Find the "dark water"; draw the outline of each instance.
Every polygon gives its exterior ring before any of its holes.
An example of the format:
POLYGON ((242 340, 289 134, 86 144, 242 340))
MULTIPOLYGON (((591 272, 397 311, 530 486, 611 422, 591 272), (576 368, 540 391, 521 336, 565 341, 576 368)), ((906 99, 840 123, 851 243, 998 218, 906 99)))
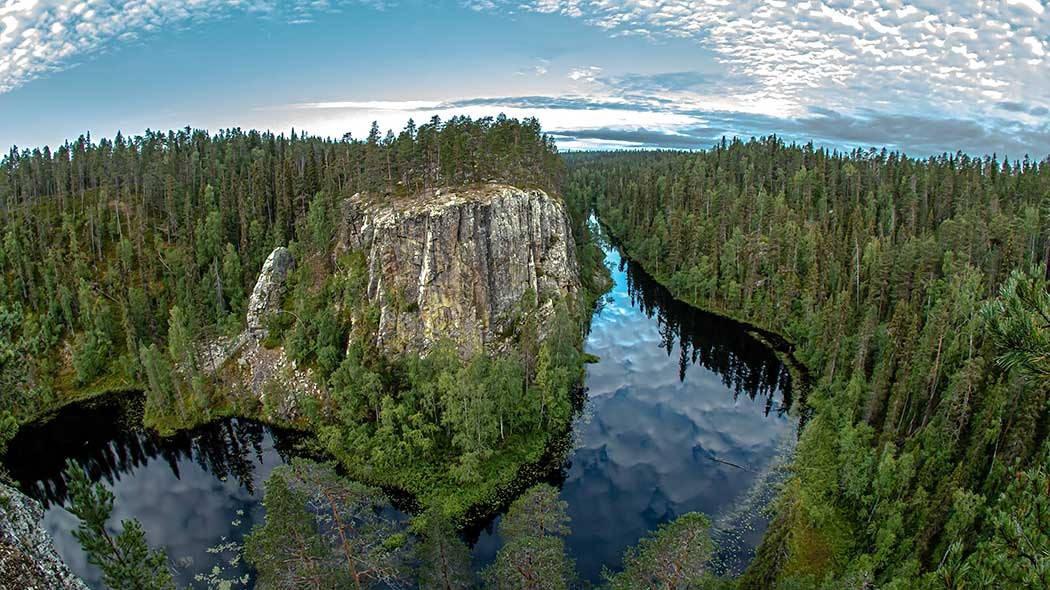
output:
MULTIPOLYGON (((737 572, 749 560, 766 524, 761 512, 780 461, 791 453, 796 423, 787 414, 790 397, 788 372, 771 351, 749 335, 740 324, 681 305, 634 264, 625 262, 614 248, 608 249, 606 260, 613 270, 614 287, 594 317, 585 350, 602 358, 587 369, 588 400, 575 426, 575 446, 565 467, 556 477, 573 523, 567 544, 583 578, 598 582, 602 567, 618 568, 623 551, 660 524, 688 511, 701 511, 712 517, 719 549, 715 564, 720 572, 737 572)), ((98 572, 89 565, 71 533, 78 522, 61 507, 67 501, 63 467, 69 457, 115 493, 114 521, 135 517, 142 522, 151 545, 164 548, 176 565, 179 587, 205 587, 194 579, 218 565, 226 568, 226 578, 250 574, 242 562, 229 567, 233 552, 208 550, 228 541, 239 541, 262 516, 262 485, 271 470, 291 457, 296 436, 246 420, 228 420, 170 438, 160 439, 134 426, 141 423, 141 401, 117 397, 65 411, 50 421, 22 431, 10 445, 5 464, 24 490, 48 506, 44 522, 65 561, 93 587, 100 587, 98 572)), ((479 569, 492 560, 500 544, 494 524, 476 540, 474 555, 479 569)))
POLYGON ((141 424, 141 400, 109 398, 59 414, 55 419, 23 431, 10 445, 5 462, 12 476, 21 483, 24 491, 44 503, 46 510, 42 525, 52 534, 58 554, 93 588, 102 587, 99 572, 89 565, 72 533, 79 522, 62 507, 68 500, 63 470, 68 457, 88 471, 93 480, 103 482, 115 495, 113 523, 128 518, 140 519, 152 546, 165 548, 176 565, 176 580, 180 587, 204 586, 193 579, 221 564, 230 578, 249 574, 243 563, 228 567, 233 551, 208 552, 225 541, 239 541, 262 516, 262 485, 272 469, 284 462, 296 437, 247 420, 231 419, 170 438, 157 438, 134 425, 141 424))
MULTIPOLYGON (((588 400, 575 428, 576 446, 570 457, 560 497, 568 503, 572 534, 565 540, 582 578, 600 581, 602 567, 618 568, 624 550, 660 524, 689 511, 700 511, 712 518, 719 547, 715 565, 721 573, 738 573, 751 557, 767 523, 761 511, 769 497, 778 466, 789 453, 795 439, 795 421, 786 414, 790 401, 789 374, 777 357, 736 322, 696 310, 676 301, 635 264, 622 259, 616 248, 605 251, 615 284, 603 306, 595 313, 585 350, 601 358, 587 370, 588 400)), ((501 542, 491 526, 475 544, 475 558, 482 563, 491 561, 501 542)))

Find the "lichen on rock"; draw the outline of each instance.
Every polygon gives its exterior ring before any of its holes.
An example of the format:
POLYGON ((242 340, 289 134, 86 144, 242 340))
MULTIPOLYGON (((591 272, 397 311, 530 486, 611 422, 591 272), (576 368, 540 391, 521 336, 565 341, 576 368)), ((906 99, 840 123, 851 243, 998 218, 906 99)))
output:
POLYGON ((248 304, 245 330, 238 336, 207 343, 212 361, 206 364, 207 371, 218 376, 223 386, 235 389, 261 402, 269 417, 291 422, 299 416, 299 400, 306 396, 316 398, 322 396, 323 388, 313 376, 311 370, 299 366, 287 355, 282 346, 268 348, 262 344, 267 335, 267 322, 273 314, 280 313, 287 288, 287 278, 296 263, 288 248, 279 247, 274 249, 263 264, 248 304))
POLYGON ((286 291, 286 279, 288 274, 294 267, 294 259, 288 249, 284 247, 278 247, 273 250, 264 263, 249 300, 246 317, 246 330, 249 336, 259 339, 266 337, 266 320, 272 314, 280 311, 283 298, 286 291))
POLYGON ((0 590, 87 590, 86 586, 67 566, 55 550, 51 537, 39 524, 43 514, 43 507, 37 501, 0 482, 0 590))

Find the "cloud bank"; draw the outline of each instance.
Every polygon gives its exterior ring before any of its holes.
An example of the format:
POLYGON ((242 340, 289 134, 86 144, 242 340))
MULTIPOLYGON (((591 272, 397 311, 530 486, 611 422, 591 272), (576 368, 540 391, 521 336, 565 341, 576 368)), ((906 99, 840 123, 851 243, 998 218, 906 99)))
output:
POLYGON ((1042 0, 960 0, 949 2, 885 0, 770 1, 740 0, 545 0, 505 0, 498 3, 502 9, 518 6, 536 13, 556 13, 583 20, 614 35, 639 35, 653 38, 672 37, 693 39, 714 50, 733 76, 750 81, 747 86, 730 88, 741 105, 751 104, 767 112, 798 114, 814 104, 843 110, 857 105, 902 111, 931 104, 966 113, 1008 100, 1034 107, 1050 107, 1050 11, 1042 0))
MULTIPOLYGON (((845 111, 813 106, 798 115, 787 117, 712 108, 649 96, 570 95, 556 96, 537 95, 454 99, 445 101, 389 101, 308 103, 285 105, 245 124, 266 126, 265 121, 281 121, 274 129, 305 129, 313 133, 337 137, 350 130, 356 137, 365 134, 374 119, 384 128, 400 129, 409 118, 424 121, 435 115, 445 118, 457 115, 486 116, 501 112, 514 117, 537 116, 562 149, 701 149, 710 147, 725 137, 757 137, 775 134, 790 142, 809 142, 846 150, 884 147, 922 156, 961 151, 975 155, 996 154, 1017 160, 1027 154, 1039 160, 1050 153, 1050 122, 1029 126, 1004 117, 968 118, 946 114, 899 114, 864 108, 845 111)), ((675 73, 657 77, 677 81, 673 86, 698 84, 705 77, 675 73)), ((632 80, 650 77, 628 76, 632 80)))

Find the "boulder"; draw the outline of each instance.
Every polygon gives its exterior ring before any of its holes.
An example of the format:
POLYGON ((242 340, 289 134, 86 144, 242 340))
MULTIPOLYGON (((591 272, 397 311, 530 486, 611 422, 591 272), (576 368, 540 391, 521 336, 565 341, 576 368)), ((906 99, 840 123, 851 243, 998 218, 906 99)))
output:
POLYGON ((39 590, 87 590, 87 586, 68 568, 54 548, 51 537, 39 524, 44 512, 41 504, 12 487, 0 483, 0 589, 39 590))
POLYGON ((286 290, 286 279, 288 274, 294 267, 294 260, 288 249, 284 247, 278 247, 273 250, 264 263, 249 300, 246 319, 246 331, 248 335, 256 339, 266 338, 266 332, 265 323, 269 315, 280 310, 286 290))

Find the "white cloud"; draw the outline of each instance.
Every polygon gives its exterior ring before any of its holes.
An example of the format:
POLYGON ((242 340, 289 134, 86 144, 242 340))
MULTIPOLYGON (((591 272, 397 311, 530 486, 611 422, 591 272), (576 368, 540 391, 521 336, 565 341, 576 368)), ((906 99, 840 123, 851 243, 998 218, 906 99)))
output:
POLYGON ((1045 8, 1039 0, 1007 0, 1007 3, 1014 6, 1021 6, 1039 15, 1043 15, 1045 8))
MULTIPOLYGON (((623 107, 631 106, 605 102, 590 102, 587 97, 576 96, 556 99, 565 102, 565 107, 554 104, 540 106, 527 104, 514 99, 456 99, 440 102, 416 101, 347 101, 285 105, 259 110, 235 121, 238 126, 263 128, 284 131, 294 128, 325 136, 339 137, 348 131, 358 138, 367 134, 372 121, 377 121, 382 129, 400 130, 410 117, 418 123, 425 121, 436 115, 444 119, 460 115, 475 117, 491 116, 495 113, 503 113, 510 117, 524 118, 541 115, 545 132, 566 133, 583 129, 603 128, 660 130, 669 134, 682 126, 703 124, 703 119, 695 114, 667 111, 649 111, 623 107), (569 105, 579 100, 590 105, 585 110, 569 105)), ((217 128, 231 125, 227 119, 214 122, 217 128)))
MULTIPOLYGON (((747 94, 750 102, 792 106, 797 114, 814 105, 845 108, 887 104, 904 113, 931 109, 972 114, 986 111, 998 97, 987 94, 989 87, 1009 88, 1009 98, 1031 105, 1050 105, 1050 49, 1050 16, 1045 0, 959 0, 948 3, 923 0, 812 0, 805 2, 764 2, 749 0, 526 0, 524 8, 535 12, 560 14, 579 19, 614 34, 694 39, 713 50, 731 74, 750 80, 747 94)), ((495 0, 503 6, 522 6, 521 0, 495 0)))
POLYGON ((518 76, 530 76, 541 77, 546 75, 549 73, 550 61, 546 59, 537 59, 535 64, 531 66, 518 70, 515 74, 518 76))
POLYGON ((588 66, 584 67, 574 68, 569 71, 568 76, 571 80, 576 81, 594 82, 598 76, 603 72, 602 68, 597 66, 588 66))
POLYGON ((0 93, 12 90, 39 76, 74 65, 73 60, 100 50, 116 40, 126 42, 168 26, 222 18, 235 13, 251 13, 267 17, 281 18, 290 23, 308 23, 316 13, 334 10, 347 3, 362 4, 381 10, 386 6, 384 0, 358 0, 351 2, 340 0, 85 0, 73 1, 51 0, 0 0, 0 93))

